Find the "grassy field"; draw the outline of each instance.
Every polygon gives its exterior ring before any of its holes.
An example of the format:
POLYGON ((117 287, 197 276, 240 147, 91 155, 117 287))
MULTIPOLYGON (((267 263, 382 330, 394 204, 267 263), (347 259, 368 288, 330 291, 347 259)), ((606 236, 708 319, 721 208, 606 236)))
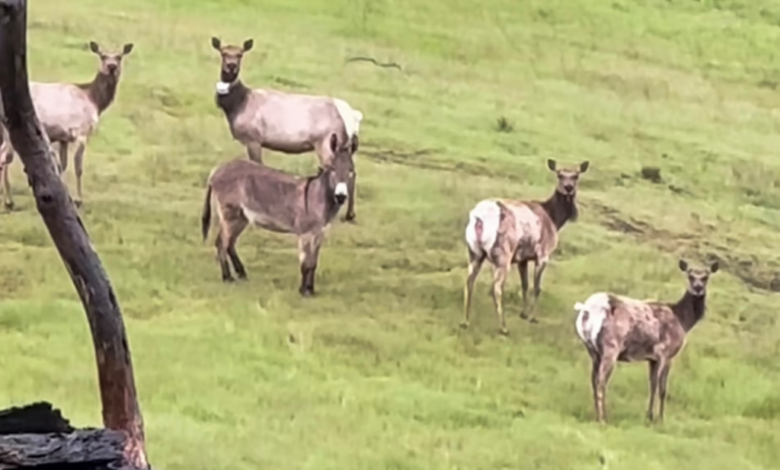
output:
MULTIPOLYGON (((115 287, 127 323, 152 464, 161 469, 578 469, 771 469, 780 460, 780 323, 776 320, 780 286, 780 121, 776 109, 780 104, 780 6, 768 0, 533 0, 336 0, 332 1, 158 0, 34 0, 29 13, 30 73, 39 81, 85 81, 93 76, 98 60, 85 49, 91 39, 110 49, 132 41, 116 103, 107 112, 86 154, 83 219, 115 287), (250 282, 223 286, 211 243, 200 240, 199 221, 205 179, 214 165, 242 154, 213 98, 220 60, 209 44, 212 34, 233 45, 254 37, 256 47, 245 56, 242 77, 248 85, 339 95, 365 114, 358 163, 357 225, 336 222, 322 251, 315 299, 300 299, 295 239, 256 230, 247 231, 238 245, 250 282), (651 427, 643 422, 648 390, 645 364, 619 365, 607 393, 608 427, 593 423, 587 355, 575 335, 573 304, 597 290, 674 300, 684 292, 684 278, 676 268, 679 255, 699 264, 718 258, 724 268, 710 283, 709 310, 672 368, 666 424, 651 427), (538 325, 520 321, 517 274, 510 276, 505 297, 511 336, 500 338, 488 291, 489 269, 479 278, 472 329, 459 330, 466 262, 463 234, 469 208, 483 196, 547 198, 555 184, 545 159, 568 165, 591 161, 580 187, 581 219, 563 230, 561 245, 545 275, 538 325), (401 63, 403 71, 344 61, 354 55, 401 63), (660 167, 661 182, 643 180, 641 167, 660 167)), ((82 307, 35 208, 18 161, 12 171, 17 210, 0 218, 0 408, 43 399, 54 402, 78 426, 101 424, 93 353, 82 307)), ((269 164, 304 174, 315 172, 315 156, 268 154, 269 164)), ((66 181, 75 188, 71 166, 66 181)))

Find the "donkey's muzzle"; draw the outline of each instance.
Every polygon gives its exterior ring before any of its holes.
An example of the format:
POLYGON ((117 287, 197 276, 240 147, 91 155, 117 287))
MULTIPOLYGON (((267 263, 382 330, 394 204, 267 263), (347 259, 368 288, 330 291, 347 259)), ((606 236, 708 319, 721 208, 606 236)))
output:
POLYGON ((342 182, 337 184, 334 193, 334 197, 336 201, 339 205, 343 204, 346 200, 348 196, 348 192, 347 185, 342 182))

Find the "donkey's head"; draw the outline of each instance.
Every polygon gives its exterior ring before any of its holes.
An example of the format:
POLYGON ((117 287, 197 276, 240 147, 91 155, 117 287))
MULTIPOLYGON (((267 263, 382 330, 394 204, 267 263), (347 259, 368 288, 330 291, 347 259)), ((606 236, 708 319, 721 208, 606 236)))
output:
POLYGON ((358 148, 358 137, 355 135, 343 145, 339 145, 337 135, 333 133, 330 139, 330 148, 332 152, 332 157, 326 169, 328 188, 332 190, 334 198, 337 204, 341 205, 347 200, 348 194, 348 187, 349 181, 354 177, 354 165, 353 156, 356 152, 358 148))
POLYGON ((556 160, 548 159, 547 163, 550 170, 556 173, 558 179, 557 192, 567 197, 572 198, 576 195, 577 187, 580 174, 585 173, 589 167, 589 161, 583 161, 577 169, 558 168, 556 160))
POLYGON ((688 285, 687 289, 689 293, 695 296, 704 296, 706 293, 706 289, 710 275, 718 271, 719 265, 717 261, 712 263, 712 265, 708 268, 692 268, 685 260, 681 259, 679 261, 679 269, 687 274, 688 285))
POLYGON ((100 65, 99 72, 100 74, 116 78, 120 77, 122 66, 122 61, 123 57, 131 53, 133 47, 132 43, 125 44, 122 51, 118 53, 116 52, 102 50, 98 44, 94 41, 90 41, 89 45, 90 51, 96 54, 100 59, 100 65))
POLYGON ((245 40, 242 47, 231 45, 222 45, 220 40, 216 37, 212 37, 211 42, 213 48, 220 52, 221 58, 221 66, 220 77, 221 83, 229 85, 237 80, 240 72, 241 62, 244 53, 250 51, 253 46, 253 39, 249 39, 245 40))

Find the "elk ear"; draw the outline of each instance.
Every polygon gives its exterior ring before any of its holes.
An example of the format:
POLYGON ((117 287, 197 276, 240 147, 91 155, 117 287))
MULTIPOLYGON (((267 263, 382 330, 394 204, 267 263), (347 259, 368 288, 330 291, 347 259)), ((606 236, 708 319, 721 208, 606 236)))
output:
POLYGON ((131 53, 133 49, 134 46, 133 43, 128 43, 124 45, 123 50, 123 55, 127 55, 131 53))
POLYGON ((712 264, 710 267, 710 272, 713 273, 717 272, 719 269, 719 263, 716 261, 712 263, 712 264))
POLYGON ((332 133, 330 139, 330 146, 331 150, 334 155, 337 153, 338 149, 338 138, 336 134, 337 133, 332 133))
POLYGON ((358 136, 356 133, 352 138, 351 148, 351 152, 353 155, 357 152, 359 145, 359 141, 358 136))
POLYGON ((244 52, 246 52, 252 49, 253 47, 253 39, 248 39, 244 41, 243 48, 244 52))
POLYGON ((679 269, 684 272, 687 272, 688 268, 688 264, 685 260, 681 259, 679 261, 679 269))
POLYGON ((96 54, 100 54, 100 50, 98 44, 94 41, 90 41, 89 44, 90 51, 96 54))
POLYGON ((547 165, 550 170, 554 172, 556 171, 557 167, 557 163, 556 161, 552 159, 548 159, 547 161, 547 165))
POLYGON ((211 40, 212 47, 217 50, 221 50, 221 40, 216 37, 212 37, 211 40))
POLYGON ((584 173, 588 170, 589 166, 589 161, 585 161, 580 164, 580 168, 579 171, 580 173, 584 173))

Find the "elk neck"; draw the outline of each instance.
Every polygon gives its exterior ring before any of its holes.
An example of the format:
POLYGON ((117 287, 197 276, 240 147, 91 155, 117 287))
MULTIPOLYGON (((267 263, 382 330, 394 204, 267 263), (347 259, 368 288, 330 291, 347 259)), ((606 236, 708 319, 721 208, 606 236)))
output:
POLYGON ((545 211, 549 216, 559 231, 568 221, 576 221, 578 214, 578 210, 576 204, 575 196, 567 196, 562 194, 556 189, 551 197, 542 203, 541 205, 545 211))
POLYGON ((97 107, 98 114, 102 114, 111 104, 115 97, 119 79, 119 75, 111 75, 98 72, 92 82, 83 84, 76 85, 86 92, 90 100, 97 107))
POLYGON ((243 110, 246 105, 251 90, 247 87, 239 80, 238 80, 230 86, 230 88, 226 94, 222 94, 216 93, 216 103, 218 107, 222 109, 230 122, 232 122, 243 110))
POLYGON ((676 303, 670 306, 673 312, 680 322, 686 332, 690 331, 703 317, 705 313, 706 303, 705 295, 697 296, 692 295, 687 289, 682 298, 676 303))

